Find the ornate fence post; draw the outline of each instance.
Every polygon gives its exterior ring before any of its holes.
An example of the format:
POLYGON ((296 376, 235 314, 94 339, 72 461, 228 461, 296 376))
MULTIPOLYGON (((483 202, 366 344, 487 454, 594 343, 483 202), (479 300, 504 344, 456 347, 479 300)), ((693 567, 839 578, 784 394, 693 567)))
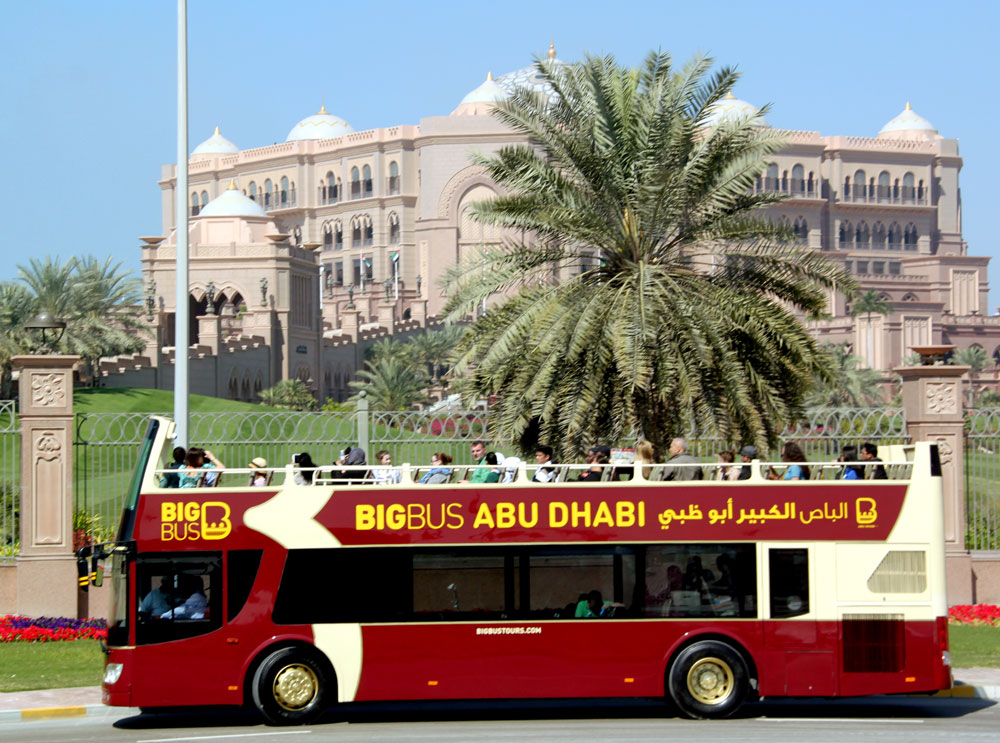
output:
POLYGON ((950 605, 972 602, 973 593, 971 556, 965 545, 966 520, 964 494, 962 377, 970 367, 945 365, 941 359, 953 346, 913 347, 921 358, 921 366, 898 367, 894 370, 903 380, 903 402, 911 441, 929 441, 938 444, 944 487, 944 520, 946 545, 948 601, 950 605))
POLYGON ((359 394, 356 407, 356 425, 357 443, 365 452, 368 458, 373 456, 369 446, 370 437, 369 428, 369 403, 365 391, 361 390, 359 394))
POLYGON ((79 356, 38 355, 34 356, 17 356, 12 359, 14 367, 20 371, 19 396, 22 426, 20 552, 17 561, 17 612, 29 616, 49 615, 75 617, 77 613, 77 579, 72 532, 73 519, 72 460, 73 434, 73 367, 79 356))

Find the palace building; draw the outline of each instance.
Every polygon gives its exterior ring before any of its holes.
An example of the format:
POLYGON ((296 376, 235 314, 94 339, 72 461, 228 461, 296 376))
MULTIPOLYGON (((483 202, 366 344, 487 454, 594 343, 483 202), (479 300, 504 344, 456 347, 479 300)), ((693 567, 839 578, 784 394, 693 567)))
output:
MULTIPOLYGON (((470 221, 469 204, 495 196, 500 190, 469 157, 522 140, 489 115, 493 105, 521 84, 545 90, 533 65, 485 81, 459 100, 454 110, 406 124, 356 132, 346 119, 323 108, 293 125, 283 143, 242 149, 217 130, 190 154, 188 194, 177 193, 176 165, 165 165, 161 177, 162 235, 142 238, 142 271, 156 339, 141 357, 105 361, 102 382, 106 385, 171 387, 172 377, 176 203, 181 198, 190 210, 191 391, 247 400, 256 400, 256 392, 286 378, 303 379, 321 399, 344 399, 350 392, 347 385, 363 362, 363 347, 378 337, 406 335, 434 324, 446 300, 440 285, 441 275, 467 253, 501 241, 501 232, 470 221)), ((899 365, 917 345, 983 346, 994 364, 1000 364, 1000 317, 988 313, 987 257, 971 256, 962 235, 959 141, 944 137, 908 104, 873 136, 825 136, 818 131, 787 131, 787 146, 775 156, 756 187, 789 195, 773 209, 773 217, 788 223, 802 242, 844 265, 865 290, 875 290, 892 308, 888 316, 853 317, 845 297, 832 291, 827 317, 807 325, 822 342, 847 343, 875 369, 899 365)), ((731 97, 717 105, 717 118, 757 112, 753 104, 731 97)))

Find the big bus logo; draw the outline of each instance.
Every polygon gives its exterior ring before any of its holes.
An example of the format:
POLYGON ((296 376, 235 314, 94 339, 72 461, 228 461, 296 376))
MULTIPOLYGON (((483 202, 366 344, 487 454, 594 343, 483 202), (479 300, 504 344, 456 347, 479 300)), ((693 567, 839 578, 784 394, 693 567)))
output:
POLYGON ((205 503, 189 502, 165 502, 161 504, 161 541, 190 540, 220 540, 228 536, 233 528, 230 518, 231 510, 228 504, 214 501, 205 503))

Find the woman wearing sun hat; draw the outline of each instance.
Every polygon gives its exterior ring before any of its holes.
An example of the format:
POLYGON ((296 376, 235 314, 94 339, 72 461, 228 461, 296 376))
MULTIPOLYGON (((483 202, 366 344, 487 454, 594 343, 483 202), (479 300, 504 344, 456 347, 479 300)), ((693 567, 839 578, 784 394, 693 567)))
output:
POLYGON ((261 457, 256 457, 249 462, 248 466, 251 470, 250 479, 250 485, 253 487, 265 487, 268 483, 268 473, 266 472, 267 462, 265 458, 261 457))

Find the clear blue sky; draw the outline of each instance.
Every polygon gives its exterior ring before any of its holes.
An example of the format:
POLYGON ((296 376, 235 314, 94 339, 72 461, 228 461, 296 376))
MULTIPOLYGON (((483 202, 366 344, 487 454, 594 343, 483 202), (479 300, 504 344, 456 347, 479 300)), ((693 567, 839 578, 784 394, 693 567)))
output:
MULTIPOLYGON (((217 123, 227 137, 244 149, 283 141, 291 127, 321 105, 349 121, 356 130, 418 122, 422 116, 446 114, 491 70, 496 75, 527 65, 554 40, 560 58, 569 61, 588 53, 611 53, 630 64, 657 47, 683 60, 700 50, 744 72, 735 94, 757 105, 771 101, 773 126, 871 137, 909 101, 947 137, 958 138, 965 165, 961 175, 965 237, 973 254, 992 256, 990 313, 1000 304, 1000 249, 988 226, 996 207, 989 206, 1000 154, 998 97, 993 72, 1000 3, 992 2, 784 2, 588 2, 354 2, 227 0, 189 0, 190 147, 208 137, 217 123)), ((159 177, 161 165, 176 160, 176 3, 171 0, 34 0, 4 4, 0 12, 0 45, 8 62, 0 84, 0 138, 4 146, 0 198, 8 223, 0 279, 12 278, 31 255, 109 254, 138 270, 138 236, 161 233, 159 177)))

